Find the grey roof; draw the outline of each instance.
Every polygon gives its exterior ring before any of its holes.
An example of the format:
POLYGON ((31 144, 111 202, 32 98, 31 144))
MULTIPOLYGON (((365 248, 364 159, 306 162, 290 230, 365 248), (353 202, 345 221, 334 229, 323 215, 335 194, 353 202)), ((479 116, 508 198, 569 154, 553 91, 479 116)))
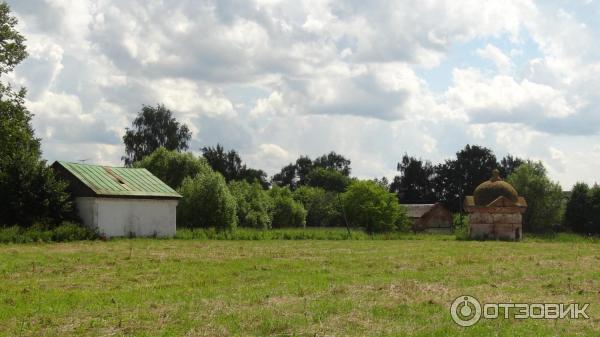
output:
POLYGON ((436 206, 438 204, 400 204, 407 209, 407 213, 408 217, 413 218, 420 218, 423 216, 436 206))

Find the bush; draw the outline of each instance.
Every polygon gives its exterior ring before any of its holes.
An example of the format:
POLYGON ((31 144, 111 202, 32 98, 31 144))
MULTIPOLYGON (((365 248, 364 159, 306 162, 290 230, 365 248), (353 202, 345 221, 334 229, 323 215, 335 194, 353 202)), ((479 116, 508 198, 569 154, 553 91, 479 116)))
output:
POLYGON ((84 226, 70 222, 63 222, 60 226, 56 227, 52 232, 52 241, 61 242, 65 241, 86 240, 96 239, 98 235, 96 233, 84 226))
POLYGON ((198 158, 190 153, 182 153, 174 151, 170 151, 163 147, 160 147, 149 155, 145 157, 141 160, 134 163, 134 167, 141 168, 145 168, 175 190, 179 188, 186 177, 194 177, 199 174, 206 174, 212 170, 204 158, 198 158))
POLYGON ((185 227, 214 227, 220 230, 230 230, 235 228, 237 224, 236 209, 236 203, 228 188, 222 175, 212 171, 205 174, 200 174, 193 178, 189 177, 185 178, 178 192, 183 196, 177 208, 177 225, 185 227))
POLYGON ((332 192, 328 192, 321 188, 305 186, 301 186, 293 192, 293 198, 302 204, 307 211, 306 226, 325 226, 330 227, 345 226, 342 215, 340 201, 337 193, 332 192))
POLYGON ((521 196, 525 198, 528 206, 523 218, 523 229, 536 232, 551 231, 561 222, 561 218, 563 206, 563 198, 562 189, 559 184, 550 181, 546 174, 546 170, 541 162, 533 162, 529 161, 517 168, 508 178, 508 182, 512 184, 521 196))
POLYGON ((64 242, 80 240, 92 240, 98 238, 97 234, 91 230, 81 225, 69 222, 64 222, 52 229, 47 224, 37 223, 26 229, 16 226, 0 229, 0 243, 23 243, 46 242, 64 242))
POLYGON ((293 199, 293 195, 289 188, 274 186, 269 192, 270 195, 273 201, 273 227, 300 227, 305 226, 307 212, 301 204, 293 199))
POLYGON ((271 228, 273 203, 267 191, 262 188, 261 184, 257 181, 251 184, 246 181, 232 181, 229 185, 230 191, 237 203, 237 214, 239 226, 263 229, 267 229, 271 228))
POLYGON ((343 203, 350 223, 355 226, 364 227, 366 231, 370 233, 391 231, 407 226, 407 219, 405 211, 399 204, 395 194, 389 192, 378 184, 372 181, 356 181, 351 184, 343 195, 343 203))
POLYGON ((469 237, 469 218, 467 215, 459 213, 453 213, 453 231, 455 235, 458 240, 467 240, 469 237))

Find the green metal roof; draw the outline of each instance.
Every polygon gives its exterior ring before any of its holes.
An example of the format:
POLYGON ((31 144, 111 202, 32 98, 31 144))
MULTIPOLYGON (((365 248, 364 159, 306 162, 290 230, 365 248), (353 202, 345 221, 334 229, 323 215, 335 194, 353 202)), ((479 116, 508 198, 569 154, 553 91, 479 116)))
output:
POLYGON ((63 167, 75 177, 99 196, 149 197, 156 198, 182 198, 178 193, 147 170, 143 168, 128 168, 103 166, 74 163, 58 161, 57 163, 63 167))

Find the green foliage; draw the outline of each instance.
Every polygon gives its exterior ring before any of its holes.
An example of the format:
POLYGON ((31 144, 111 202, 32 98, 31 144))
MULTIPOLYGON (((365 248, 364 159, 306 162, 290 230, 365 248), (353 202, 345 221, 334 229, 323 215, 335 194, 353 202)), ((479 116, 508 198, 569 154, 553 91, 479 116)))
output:
POLYGON ((332 169, 327 169, 319 167, 311 170, 307 177, 307 186, 320 187, 327 191, 332 191, 340 193, 344 191, 351 182, 351 178, 348 177, 337 171, 332 169))
POLYGON ((302 204, 293 199, 293 195, 290 189, 286 187, 282 187, 274 186, 269 192, 270 195, 273 201, 273 227, 281 228, 284 227, 301 227, 305 226, 307 213, 302 204))
POLYGON ((405 154, 401 162, 396 166, 401 175, 395 177, 390 187, 390 191, 396 193, 400 202, 405 204, 426 203, 434 203, 436 199, 433 180, 435 173, 434 167, 431 162, 411 157, 405 154))
POLYGON ((307 226, 325 226, 329 227, 344 226, 340 202, 337 193, 327 191, 322 188, 306 186, 301 186, 294 191, 293 194, 294 199, 302 204, 307 211, 307 218, 306 222, 307 226))
POLYGON ((229 185, 230 190, 237 203, 237 214, 239 226, 263 229, 267 229, 271 228, 272 218, 273 203, 267 191, 265 191, 259 183, 255 182, 251 184, 246 181, 232 181, 229 185))
POLYGON ((341 227, 327 228, 288 228, 265 230, 238 227, 235 231, 218 231, 213 228, 196 228, 192 229, 186 228, 178 229, 174 239, 189 240, 250 240, 254 241, 267 240, 414 240, 429 241, 433 240, 446 241, 450 241, 454 240, 454 236, 443 234, 433 234, 421 233, 417 234, 400 232, 390 232, 374 234, 365 232, 361 230, 353 230, 349 235, 346 228, 341 227))
POLYGON ((459 213, 453 213, 453 231, 458 241, 459 240, 467 240, 469 237, 469 218, 467 215, 459 213))
POLYGON ((585 222, 584 232, 590 234, 596 234, 600 233, 600 187, 598 184, 594 184, 589 192, 589 204, 590 208, 587 213, 588 221, 585 222))
MULTIPOLYGON (((28 227, 37 221, 41 221, 56 224, 65 219, 72 219, 74 216, 69 196, 65 191, 67 185, 55 177, 53 171, 41 160, 40 141, 35 137, 31 122, 31 115, 24 104, 26 91, 22 89, 18 92, 14 92, 9 85, 0 84, 0 224, 28 227)), ((14 28, 18 21, 9 15, 9 6, 0 2, 0 74, 9 72, 27 56, 24 44, 24 39, 14 28)))
MULTIPOLYGON (((301 186, 309 184, 309 176, 312 171, 318 168, 326 171, 324 172, 334 171, 340 175, 348 177, 351 171, 350 165, 351 161, 339 154, 332 151, 330 153, 317 158, 314 162, 307 156, 300 156, 295 163, 292 163, 282 168, 281 172, 274 175, 271 181, 280 186, 287 186, 294 189, 298 186, 301 186)), ((311 186, 325 187, 322 182, 316 182, 311 186)), ((336 184, 334 188, 339 188, 336 184)))
POLYGON ((205 174, 211 171, 211 169, 203 158, 198 158, 190 153, 182 153, 174 151, 170 151, 163 147, 160 147, 149 155, 145 157, 140 161, 135 162, 133 166, 139 168, 145 168, 171 187, 175 189, 179 188, 185 177, 194 177, 199 174, 205 174))
POLYGON ((581 233, 585 231, 586 225, 590 222, 591 218, 592 206, 590 200, 590 190, 587 184, 579 182, 574 185, 567 203, 565 210, 564 221, 564 225, 574 231, 581 233))
POLYGON ((343 203, 350 223, 355 226, 364 227, 366 231, 370 233, 392 231, 405 226, 406 222, 406 216, 405 211, 399 204, 395 194, 389 192, 376 183, 369 181, 356 181, 351 184, 343 195, 343 203))
POLYGON ((64 222, 54 228, 50 228, 46 225, 37 223, 26 229, 16 226, 5 228, 0 228, 0 243, 22 243, 45 242, 64 242, 82 240, 91 240, 99 238, 97 234, 87 228, 77 224, 69 222, 64 222))
POLYGON ((233 150, 226 152, 221 144, 217 144, 216 147, 202 147, 203 157, 204 157, 213 170, 222 174, 226 180, 228 182, 236 180, 244 180, 250 183, 257 181, 259 182, 263 188, 268 188, 267 175, 265 171, 249 168, 245 165, 237 152, 233 150))
POLYGON ((528 161, 516 169, 508 178, 508 182, 512 184, 521 196, 525 198, 528 205, 527 209, 523 217, 523 228, 528 231, 541 232, 553 230, 557 224, 560 224, 563 204, 563 196, 560 184, 550 181, 546 174, 546 170, 541 162, 536 162, 528 161))
POLYGON ((181 124, 172 116, 172 112, 163 105, 159 104, 155 107, 143 105, 142 109, 132 124, 132 129, 126 128, 126 132, 123 138, 125 146, 126 156, 122 157, 126 165, 129 166, 162 147, 172 151, 182 151, 188 149, 188 143, 191 138, 191 133, 186 124, 181 124))
POLYGON ((313 163, 314 167, 318 167, 330 170, 333 170, 338 172, 345 176, 349 176, 351 171, 351 161, 347 159, 343 156, 333 151, 329 153, 315 159, 313 163))
POLYGON ((231 194, 222 175, 216 172, 211 172, 204 174, 200 174, 193 178, 189 177, 185 178, 178 192, 183 196, 177 208, 177 220, 178 226, 189 227, 215 227, 220 230, 230 230, 235 228, 237 224, 236 209, 236 202, 234 198, 231 194))
POLYGON ((459 211, 462 207, 464 197, 473 193, 474 189, 481 183, 487 180, 491 177, 492 171, 498 167, 497 159, 490 149, 475 145, 468 145, 463 149, 456 153, 456 159, 446 160, 443 164, 436 165, 434 183, 437 199, 448 207, 452 211, 459 211))
POLYGON ((10 15, 10 9, 7 3, 3 1, 0 5, 0 74, 10 73, 14 68, 17 65, 27 57, 27 54, 25 44, 25 39, 15 28, 18 23, 17 19, 13 16, 10 15))

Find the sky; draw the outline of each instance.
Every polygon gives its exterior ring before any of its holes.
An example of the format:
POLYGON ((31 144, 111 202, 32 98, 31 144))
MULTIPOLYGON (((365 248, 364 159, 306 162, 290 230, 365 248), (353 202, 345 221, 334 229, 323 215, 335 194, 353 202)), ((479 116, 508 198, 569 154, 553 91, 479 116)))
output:
POLYGON ((594 184, 600 171, 600 48, 600 4, 594 0, 516 1, 455 0, 373 1, 187 0, 8 0, 10 7, 19 20, 18 30, 26 37, 29 56, 10 76, 9 81, 29 89, 26 104, 34 116, 33 125, 42 142, 43 155, 48 161, 63 160, 120 166, 124 148, 121 137, 143 105, 163 104, 193 131, 190 151, 198 153, 201 147, 219 143, 237 150, 250 167, 259 168, 272 174, 301 155, 317 156, 334 150, 352 160, 352 174, 361 178, 394 177, 396 164, 405 153, 437 163, 453 156, 468 143, 490 147, 499 158, 507 154, 543 161, 551 178, 568 190, 577 180, 594 184))

